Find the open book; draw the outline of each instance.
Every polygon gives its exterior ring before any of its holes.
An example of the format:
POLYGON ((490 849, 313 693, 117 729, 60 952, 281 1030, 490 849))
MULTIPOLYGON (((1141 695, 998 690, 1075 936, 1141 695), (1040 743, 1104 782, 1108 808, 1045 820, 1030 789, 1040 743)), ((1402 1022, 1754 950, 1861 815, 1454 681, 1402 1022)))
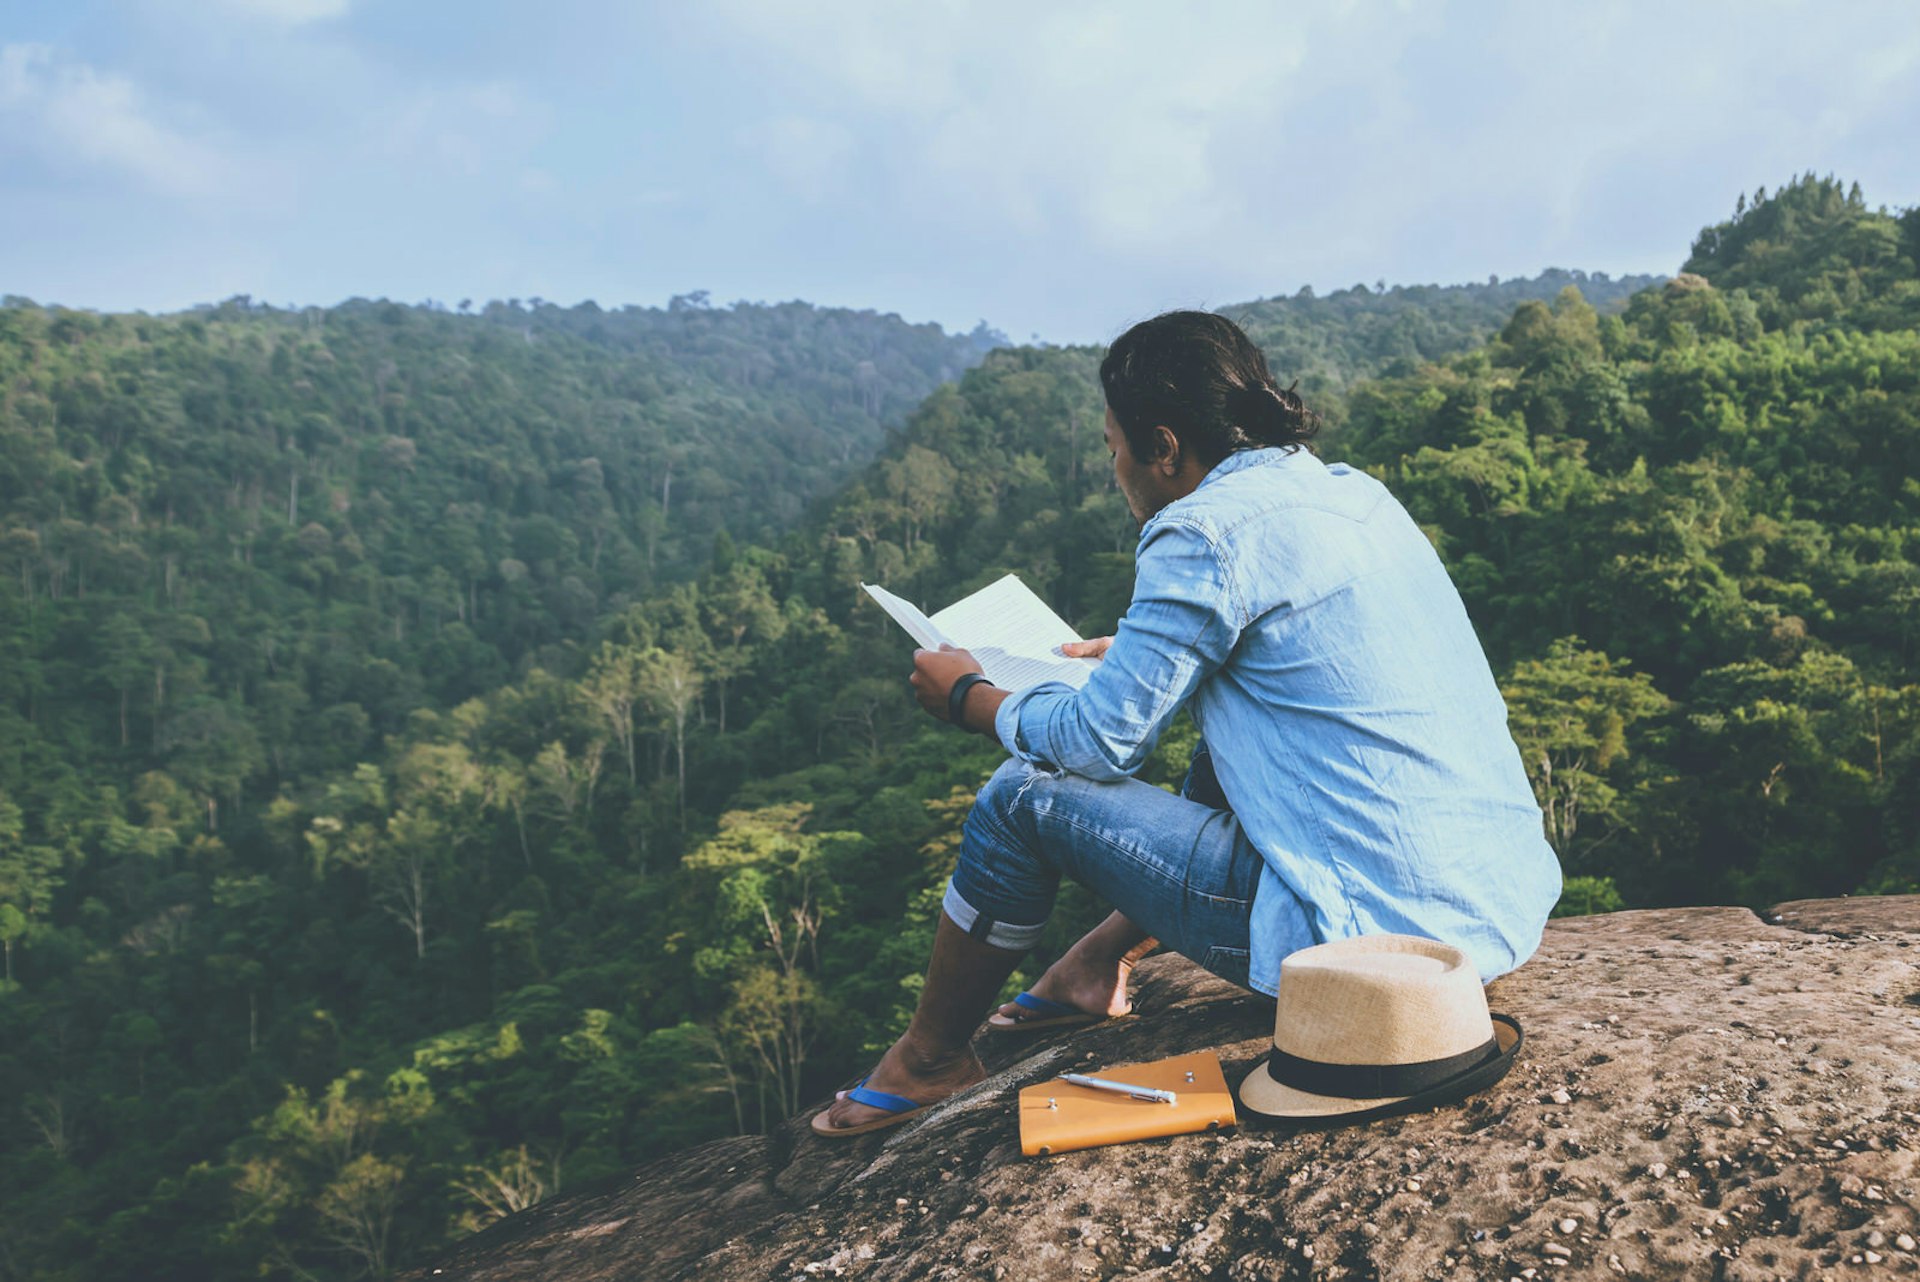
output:
POLYGON ((930 617, 881 586, 860 585, 922 648, 935 649, 945 643, 970 651, 992 683, 1011 692, 1054 679, 1078 688, 1089 679, 1100 661, 1062 656, 1059 646, 1082 639, 1017 577, 1011 573, 930 617))

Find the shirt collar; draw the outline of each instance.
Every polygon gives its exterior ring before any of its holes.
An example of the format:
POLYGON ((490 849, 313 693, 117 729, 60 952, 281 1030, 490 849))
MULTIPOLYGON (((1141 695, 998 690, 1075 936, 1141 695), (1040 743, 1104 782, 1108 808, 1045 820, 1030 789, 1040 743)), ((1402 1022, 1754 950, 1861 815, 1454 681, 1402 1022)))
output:
POLYGON ((1291 464, 1300 459, 1311 459, 1315 457, 1304 446, 1296 447, 1263 447, 1233 451, 1217 463, 1202 479, 1196 487, 1196 491, 1220 478, 1249 468, 1291 464))
POLYGON ((1166 505, 1141 525, 1140 536, 1143 541, 1162 519, 1174 519, 1195 501, 1195 497, 1216 480, 1234 473, 1255 468, 1309 465, 1320 465, 1319 458, 1303 447, 1264 447, 1234 451, 1219 462, 1201 479, 1194 491, 1166 505))

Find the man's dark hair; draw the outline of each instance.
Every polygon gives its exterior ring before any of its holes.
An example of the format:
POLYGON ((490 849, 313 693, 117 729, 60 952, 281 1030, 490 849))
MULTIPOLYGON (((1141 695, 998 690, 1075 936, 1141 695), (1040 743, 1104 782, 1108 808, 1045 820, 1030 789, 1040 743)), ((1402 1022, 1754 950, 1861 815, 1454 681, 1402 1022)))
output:
POLYGON ((1261 350, 1230 320, 1207 311, 1171 311, 1134 325, 1113 342, 1100 366, 1100 376, 1106 399, 1136 458, 1147 462, 1159 457, 1152 428, 1165 425, 1209 468, 1234 451, 1273 446, 1292 447, 1304 444, 1318 428, 1319 418, 1306 407, 1293 388, 1278 389, 1261 350))

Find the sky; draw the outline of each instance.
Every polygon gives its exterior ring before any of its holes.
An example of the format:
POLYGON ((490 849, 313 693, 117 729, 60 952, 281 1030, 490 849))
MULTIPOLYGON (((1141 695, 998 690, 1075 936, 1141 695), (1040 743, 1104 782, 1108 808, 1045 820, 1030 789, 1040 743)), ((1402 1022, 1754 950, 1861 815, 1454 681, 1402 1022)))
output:
POLYGON ((1618 273, 1676 271, 1699 228, 1730 216, 1737 195, 1811 170, 1859 182, 1871 204, 1920 204, 1920 9, 1900 3, 1276 3, 880 0, 0 0, 0 293, 101 310, 173 310, 242 294, 281 306, 380 296, 407 302, 523 298, 651 305, 704 289, 715 302, 803 299, 969 329, 980 319, 1022 341, 1101 342, 1153 312, 1367 283, 1456 283, 1562 267, 1618 273))

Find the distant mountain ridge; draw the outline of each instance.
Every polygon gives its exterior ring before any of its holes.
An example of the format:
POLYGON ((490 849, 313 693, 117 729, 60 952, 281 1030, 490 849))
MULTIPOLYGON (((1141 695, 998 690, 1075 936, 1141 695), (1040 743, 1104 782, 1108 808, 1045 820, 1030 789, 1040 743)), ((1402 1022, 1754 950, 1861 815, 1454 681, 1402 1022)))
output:
POLYGON ((1354 286, 1319 297, 1308 287, 1291 296, 1278 296, 1211 309, 1236 321, 1263 347, 1278 378, 1298 379, 1310 403, 1344 393, 1356 380, 1382 373, 1409 373, 1416 365, 1456 354, 1490 339, 1523 301, 1550 301, 1570 286, 1579 290, 1589 305, 1602 312, 1618 311, 1634 293, 1663 281, 1665 276, 1641 274, 1612 277, 1606 273, 1550 268, 1533 277, 1450 285, 1354 286))

